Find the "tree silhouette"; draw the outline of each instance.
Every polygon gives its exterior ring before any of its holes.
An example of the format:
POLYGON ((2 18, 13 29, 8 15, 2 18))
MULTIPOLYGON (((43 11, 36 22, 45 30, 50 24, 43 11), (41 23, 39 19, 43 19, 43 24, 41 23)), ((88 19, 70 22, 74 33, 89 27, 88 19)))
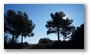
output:
POLYGON ((17 13, 13 10, 9 10, 5 13, 7 14, 4 14, 4 32, 9 33, 13 36, 12 39, 12 47, 14 43, 14 38, 15 38, 17 33, 18 33, 14 26, 13 27, 13 22, 15 18, 16 14, 17 13))
POLYGON ((68 38, 67 35, 70 35, 73 30, 74 32, 75 27, 74 29, 74 26, 71 26, 71 25, 73 21, 73 20, 68 19, 68 17, 65 18, 67 19, 64 19, 66 15, 61 11, 59 12, 54 13, 56 14, 51 13, 50 15, 52 19, 48 21, 47 20, 46 28, 48 29, 47 34, 53 33, 57 33, 58 41, 61 39, 58 39, 62 36, 64 36, 64 40, 68 38))
POLYGON ((73 32, 72 37, 72 41, 74 48, 84 48, 84 24, 81 24, 79 28, 78 26, 75 32, 73 32))
POLYGON ((8 10, 4 15, 4 32, 9 33, 13 36, 12 39, 12 44, 15 44, 13 43, 15 38, 18 38, 19 35, 23 35, 22 36, 21 42, 23 42, 23 36, 26 36, 24 37, 29 36, 33 36, 35 34, 33 33, 32 32, 35 26, 36 25, 32 23, 32 20, 29 20, 28 15, 26 13, 22 13, 21 11, 16 12, 13 10, 8 10))
POLYGON ((21 13, 23 12, 18 11, 18 15, 17 13, 16 17, 14 21, 15 25, 14 25, 18 30, 19 33, 20 31, 22 38, 21 39, 21 43, 23 43, 23 35, 24 37, 29 36, 30 37, 34 35, 34 33, 32 33, 35 26, 35 24, 33 24, 32 20, 29 20, 28 15, 25 13, 21 13), (18 25, 19 26, 16 25, 17 23, 18 25))

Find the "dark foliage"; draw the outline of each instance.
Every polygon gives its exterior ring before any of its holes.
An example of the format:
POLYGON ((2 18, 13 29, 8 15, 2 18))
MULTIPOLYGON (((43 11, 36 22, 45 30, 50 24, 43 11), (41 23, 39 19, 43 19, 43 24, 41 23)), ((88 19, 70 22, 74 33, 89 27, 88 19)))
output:
MULTIPOLYGON (((49 42, 47 41, 47 43, 44 42, 45 41, 47 40, 46 38, 44 40, 43 39, 41 39, 38 41, 43 40, 43 41, 41 41, 42 43, 35 44, 29 47, 30 49, 84 49, 84 24, 82 24, 80 27, 77 27, 76 31, 73 32, 73 34, 72 34, 72 40, 69 41, 51 41, 51 42, 49 42), (44 43, 43 42, 44 42, 44 43)), ((50 40, 50 39, 49 39, 50 40)))
POLYGON ((4 39, 4 49, 22 49, 28 47, 30 45, 26 42, 22 43, 18 43, 18 40, 16 39, 14 39, 14 44, 13 42, 14 46, 12 46, 12 39, 10 38, 7 37, 9 36, 5 36, 4 39))
POLYGON ((39 41, 39 43, 47 44, 48 43, 53 41, 48 38, 41 38, 39 41))
POLYGON ((77 29, 74 33, 73 31, 72 38, 73 36, 72 40, 72 44, 74 48, 80 48, 84 49, 84 24, 83 24, 79 27, 77 27, 77 29))
MULTIPOLYGON (((48 38, 42 38, 40 39, 38 44, 32 44, 30 45, 26 42, 21 45, 21 43, 19 43, 15 44, 14 48, 17 49, 22 49, 20 48, 29 49, 84 49, 84 24, 82 24, 79 28, 78 26, 75 32, 73 32, 72 37, 73 37, 72 40, 68 41, 55 41, 51 40, 48 38), (22 48, 22 46, 23 46, 23 47, 22 48)), ((9 45, 8 48, 11 48, 9 44, 8 45, 9 45)), ((4 42, 7 43, 6 41, 4 42)), ((7 45, 3 45, 6 46, 7 46, 7 45)), ((4 39, 6 40, 8 39, 4 39)), ((8 47, 4 47, 6 48, 8 47)))
POLYGON ((4 38, 4 49, 21 49, 21 44, 19 44, 17 39, 13 39, 15 40, 13 42, 14 46, 12 46, 12 39, 5 35, 4 38))
POLYGON ((51 17, 52 19, 48 21, 47 20, 46 28, 48 29, 47 34, 54 33, 56 33, 58 37, 58 42, 56 39, 55 41, 51 40, 48 38, 42 38, 38 41, 40 42, 36 44, 30 44, 26 42, 23 43, 23 37, 27 37, 28 36, 30 37, 34 35, 33 30, 35 26, 35 23, 34 25, 31 19, 30 21, 27 14, 20 11, 16 12, 13 10, 8 10, 6 14, 4 14, 4 34, 8 34, 12 35, 12 39, 11 37, 10 39, 8 35, 4 35, 4 49, 84 49, 84 24, 82 24, 79 28, 78 26, 75 31, 75 28, 75 27, 71 25, 73 21, 74 20, 67 19, 69 18, 64 19, 65 15, 62 11, 60 12, 56 12, 55 14, 51 13, 51 17), (21 43, 18 43, 18 39, 17 41, 18 36, 22 35, 20 36, 22 36, 21 41, 21 43), (69 38, 68 35, 70 35, 72 37, 71 40, 67 41, 65 41, 65 39, 69 38), (64 41, 60 41, 59 39, 61 36, 65 36, 64 37, 64 41))
POLYGON ((68 19, 68 17, 65 19, 64 20, 65 14, 61 11, 59 12, 54 13, 56 14, 51 13, 51 17, 52 19, 48 21, 47 20, 46 28, 48 29, 47 34, 54 33, 56 33, 58 37, 58 42, 59 40, 59 38, 62 36, 64 36, 64 40, 67 39, 67 35, 70 35, 72 31, 73 32, 75 30, 74 26, 71 26, 71 25, 73 21, 73 20, 68 19))
POLYGON ((13 10, 8 10, 4 15, 4 32, 7 33, 11 34, 12 36, 12 46, 14 46, 14 39, 15 41, 16 37, 17 39, 20 34, 22 36, 21 41, 22 44, 23 42, 23 35, 25 37, 29 36, 30 37, 34 35, 33 30, 35 26, 35 24, 33 24, 32 20, 29 20, 28 16, 24 11, 24 13, 20 11, 16 12, 13 10))

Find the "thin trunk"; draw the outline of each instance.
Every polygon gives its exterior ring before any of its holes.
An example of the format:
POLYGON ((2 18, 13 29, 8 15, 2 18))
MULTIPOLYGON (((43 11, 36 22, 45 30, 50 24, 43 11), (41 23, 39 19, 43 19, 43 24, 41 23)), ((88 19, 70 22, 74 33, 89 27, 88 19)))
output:
POLYGON ((14 47, 14 36, 13 34, 12 41, 12 47, 14 47))
POLYGON ((21 43, 23 43, 23 36, 22 34, 21 43))
POLYGON ((59 28, 57 26, 57 29, 58 41, 60 41, 59 38, 59 28))
MULTIPOLYGON (((18 35, 14 36, 16 37, 15 40, 16 41, 17 41, 18 35)), ((15 42, 15 46, 16 44, 18 42, 15 42)))
POLYGON ((23 48, 23 36, 22 34, 21 41, 21 48, 23 48))

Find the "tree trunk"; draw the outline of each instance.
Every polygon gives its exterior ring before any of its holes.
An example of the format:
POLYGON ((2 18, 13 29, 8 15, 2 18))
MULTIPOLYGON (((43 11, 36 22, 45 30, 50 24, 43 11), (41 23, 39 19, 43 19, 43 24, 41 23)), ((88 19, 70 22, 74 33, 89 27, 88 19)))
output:
POLYGON ((14 36, 13 34, 12 41, 12 49, 14 46, 14 36))
POLYGON ((22 35, 21 42, 22 44, 23 42, 23 37, 22 35))
POLYGON ((21 41, 21 48, 23 48, 23 36, 22 34, 21 41))
POLYGON ((57 26, 57 31, 58 41, 60 41, 59 38, 59 28, 57 26))

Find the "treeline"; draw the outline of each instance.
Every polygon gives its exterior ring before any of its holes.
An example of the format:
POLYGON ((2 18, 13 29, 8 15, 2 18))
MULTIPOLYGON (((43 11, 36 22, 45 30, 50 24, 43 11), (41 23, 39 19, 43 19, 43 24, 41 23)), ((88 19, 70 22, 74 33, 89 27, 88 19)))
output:
MULTIPOLYGON (((20 35, 21 37, 21 46, 22 46, 23 42, 23 37, 29 37, 34 36, 33 29, 34 31, 35 24, 33 24, 32 20, 29 20, 28 16, 25 12, 21 12, 21 11, 16 12, 13 10, 8 10, 4 15, 4 31, 5 35, 8 34, 12 35, 12 38, 10 46, 11 48, 15 48, 15 42, 13 42, 19 38, 20 35)), ((21 47, 21 48, 22 48, 22 47, 21 47)))
POLYGON ((29 37, 34 36, 33 29, 34 31, 35 25, 36 24, 33 24, 32 20, 29 19, 27 14, 25 12, 21 12, 21 11, 16 12, 13 10, 8 10, 4 15, 4 48, 7 49, 20 49, 24 48, 39 49, 79 49, 77 48, 82 49, 84 48, 84 24, 83 24, 79 27, 76 28, 76 27, 72 25, 73 20, 72 20, 67 17, 65 19, 63 18, 67 15, 65 14, 61 11, 59 12, 54 13, 56 14, 51 13, 50 16, 51 16, 51 20, 47 21, 47 24, 44 26, 48 29, 47 31, 47 35, 51 33, 57 34, 57 36, 58 40, 56 41, 51 40, 48 38, 42 38, 40 39, 38 44, 31 45, 27 43, 28 42, 23 43, 23 37, 29 37), (21 37, 21 43, 18 43, 18 39, 20 35, 21 37), (61 38, 63 35, 63 41, 60 40, 60 36, 61 38), (11 34, 12 38, 9 38, 9 37, 11 34), (66 40, 66 39, 71 39, 67 41, 66 40), (8 33, 9 35, 7 35, 8 33))
POLYGON ((84 49, 84 25, 83 23, 80 27, 76 27, 78 28, 73 32, 72 37, 72 39, 68 41, 56 41, 58 40, 55 41, 51 40, 48 38, 41 38, 38 43, 38 44, 31 45, 27 48, 32 49, 84 49))

